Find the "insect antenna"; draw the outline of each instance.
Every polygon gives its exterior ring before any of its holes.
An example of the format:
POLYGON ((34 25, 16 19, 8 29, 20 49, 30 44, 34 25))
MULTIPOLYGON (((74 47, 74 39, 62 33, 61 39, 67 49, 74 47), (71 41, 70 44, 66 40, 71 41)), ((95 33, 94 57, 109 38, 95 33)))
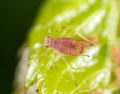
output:
POLYGON ((50 28, 49 26, 48 29, 48 34, 44 36, 46 37, 44 38, 50 38, 52 34, 53 34, 51 29, 50 28))
POLYGON ((50 38, 51 34, 52 33, 50 28, 48 28, 48 34, 44 36, 46 37, 44 38, 50 38))
POLYGON ((82 56, 91 57, 89 55, 79 55, 82 56))
POLYGON ((62 30, 66 28, 66 26, 61 26, 63 27, 59 27, 56 31, 55 29, 55 33, 54 31, 53 33, 50 27, 46 27, 48 28, 48 32, 49 34, 47 35, 51 36, 53 34, 57 33, 62 30))

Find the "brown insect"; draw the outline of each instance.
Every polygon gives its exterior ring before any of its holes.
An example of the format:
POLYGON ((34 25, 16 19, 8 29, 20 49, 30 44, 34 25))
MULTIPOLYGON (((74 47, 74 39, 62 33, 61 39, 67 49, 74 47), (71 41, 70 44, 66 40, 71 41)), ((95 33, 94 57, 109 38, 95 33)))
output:
MULTIPOLYGON (((88 47, 89 46, 93 45, 92 41, 91 43, 89 43, 83 40, 76 40, 72 38, 45 38, 44 42, 44 46, 52 48, 60 52, 61 53, 62 53, 69 56, 78 56, 84 52, 84 49, 88 47)), ((89 40, 93 40, 93 38, 89 38, 89 40)))

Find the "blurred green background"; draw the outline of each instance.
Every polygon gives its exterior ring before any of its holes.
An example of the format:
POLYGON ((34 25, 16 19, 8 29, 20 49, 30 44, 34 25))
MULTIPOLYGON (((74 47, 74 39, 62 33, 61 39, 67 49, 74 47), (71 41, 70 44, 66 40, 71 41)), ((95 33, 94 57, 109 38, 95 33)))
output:
POLYGON ((10 94, 12 90, 12 83, 14 79, 14 74, 15 68, 17 64, 17 57, 16 55, 18 50, 25 40, 26 38, 27 33, 29 29, 32 25, 35 18, 37 14, 38 8, 42 6, 43 0, 0 0, 0 39, 1 37, 0 42, 0 68, 1 66, 0 71, 0 94, 10 94))

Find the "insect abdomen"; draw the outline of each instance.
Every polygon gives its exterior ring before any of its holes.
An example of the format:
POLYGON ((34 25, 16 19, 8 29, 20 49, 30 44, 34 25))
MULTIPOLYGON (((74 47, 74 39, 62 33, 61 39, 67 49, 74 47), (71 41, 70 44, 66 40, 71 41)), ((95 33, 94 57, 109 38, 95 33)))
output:
POLYGON ((84 48, 84 45, 80 43, 80 41, 70 38, 47 38, 45 41, 45 45, 56 50, 57 50, 62 53, 70 56, 75 56, 79 55, 83 52, 84 48))

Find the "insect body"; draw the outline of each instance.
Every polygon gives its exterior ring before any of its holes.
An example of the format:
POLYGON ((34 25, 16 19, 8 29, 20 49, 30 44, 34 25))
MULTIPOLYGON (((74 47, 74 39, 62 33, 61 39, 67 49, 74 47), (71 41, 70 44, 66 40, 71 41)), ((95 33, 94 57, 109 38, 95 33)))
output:
POLYGON ((45 38, 44 43, 45 46, 48 47, 52 48, 66 55, 71 56, 77 56, 83 53, 84 49, 90 45, 92 44, 89 44, 86 42, 82 40, 77 40, 70 38, 45 38))

